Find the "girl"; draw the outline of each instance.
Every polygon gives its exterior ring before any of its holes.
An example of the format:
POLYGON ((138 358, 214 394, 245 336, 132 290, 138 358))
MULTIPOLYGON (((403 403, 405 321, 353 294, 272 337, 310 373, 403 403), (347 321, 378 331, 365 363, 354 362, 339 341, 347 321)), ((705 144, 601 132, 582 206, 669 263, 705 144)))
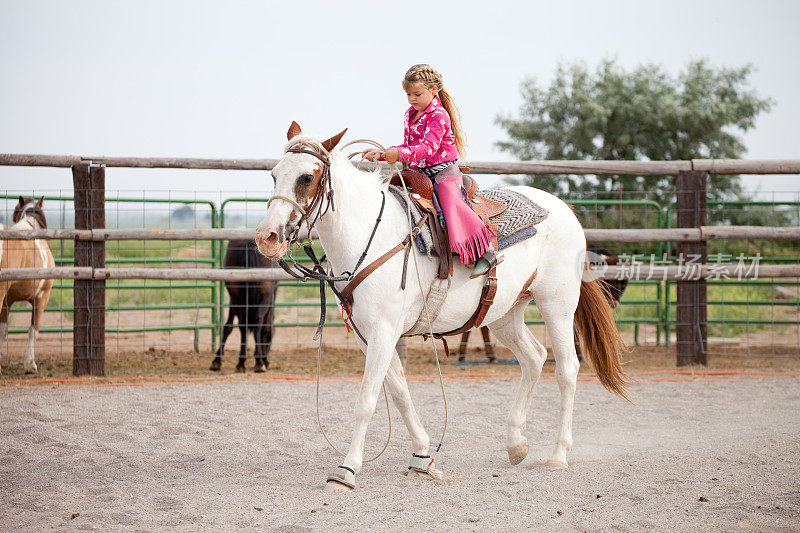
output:
POLYGON ((371 161, 378 159, 393 163, 401 161, 410 168, 426 175, 434 181, 434 188, 445 218, 451 251, 459 255, 462 264, 475 263, 470 277, 475 278, 487 273, 498 261, 491 242, 492 232, 466 202, 461 173, 457 164, 457 158, 464 153, 464 136, 460 126, 460 115, 449 93, 443 88, 441 75, 429 65, 419 64, 411 67, 404 76, 403 86, 411 106, 405 113, 404 130, 404 144, 392 147, 382 153, 374 150, 365 150, 364 157, 371 161))

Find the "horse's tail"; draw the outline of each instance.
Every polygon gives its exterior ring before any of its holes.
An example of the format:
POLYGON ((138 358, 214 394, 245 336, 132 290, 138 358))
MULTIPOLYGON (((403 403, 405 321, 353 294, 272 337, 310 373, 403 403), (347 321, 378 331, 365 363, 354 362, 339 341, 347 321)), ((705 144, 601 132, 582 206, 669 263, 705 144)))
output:
POLYGON ((611 309, 609 305, 607 284, 601 280, 595 280, 587 282, 582 281, 579 300, 575 315, 575 324, 581 338, 583 349, 591 363, 602 385, 611 392, 629 401, 626 388, 627 378, 621 367, 619 358, 620 354, 628 350, 616 327, 611 309))

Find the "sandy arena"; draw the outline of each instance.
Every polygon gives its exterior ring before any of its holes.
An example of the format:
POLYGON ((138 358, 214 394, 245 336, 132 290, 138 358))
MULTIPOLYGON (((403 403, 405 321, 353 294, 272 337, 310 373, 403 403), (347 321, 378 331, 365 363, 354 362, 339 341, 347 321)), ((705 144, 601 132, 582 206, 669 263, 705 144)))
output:
MULTIPOLYGON (((446 382, 449 410, 448 435, 436 464, 446 474, 443 482, 404 477, 410 452, 408 435, 393 407, 393 436, 387 452, 357 475, 358 490, 345 494, 323 491, 324 474, 340 461, 315 426, 313 381, 264 375, 164 378, 162 382, 130 380, 71 381, 33 384, 8 379, 0 389, 2 399, 0 475, 0 522, 5 530, 260 530, 297 531, 347 528, 497 530, 701 530, 796 531, 800 524, 800 373, 783 371, 765 375, 730 371, 716 375, 639 370, 632 388, 634 406, 609 395, 598 383, 582 373, 577 391, 574 425, 575 442, 568 471, 550 471, 543 467, 554 442, 558 391, 552 374, 545 374, 536 390, 526 432, 532 446, 528 458, 518 466, 509 466, 505 449, 505 421, 516 386, 516 378, 454 376, 446 382)), ((322 382, 322 419, 335 442, 344 447, 351 431, 351 413, 358 380, 338 377, 322 382)), ((444 418, 438 383, 426 377, 411 381, 411 391, 431 440, 438 440, 444 418)), ((388 428, 382 399, 368 433, 367 458, 381 448, 388 428)))

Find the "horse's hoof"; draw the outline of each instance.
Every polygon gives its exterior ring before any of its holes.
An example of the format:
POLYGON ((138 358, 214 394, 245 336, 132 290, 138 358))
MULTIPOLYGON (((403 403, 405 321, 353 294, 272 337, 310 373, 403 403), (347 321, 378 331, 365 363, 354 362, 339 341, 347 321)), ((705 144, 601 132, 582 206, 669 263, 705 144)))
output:
POLYGON ((26 367, 24 369, 25 374, 37 374, 38 372, 37 366, 34 363, 32 366, 26 367))
POLYGON ((407 474, 409 477, 426 479, 439 480, 443 479, 443 472, 434 468, 429 468, 429 471, 420 471, 412 469, 408 470, 407 474))
POLYGON ((546 466, 549 470, 566 470, 568 467, 567 461, 555 459, 551 459, 547 461, 546 466))
POLYGON ((518 444, 508 447, 507 449, 509 460, 512 465, 516 465, 520 463, 524 460, 528 453, 529 449, 529 445, 527 439, 525 439, 518 444))
POLYGON ((429 455, 420 455, 413 453, 409 463, 408 475, 411 477, 417 477, 441 480, 443 476, 442 472, 436 469, 429 455))
POLYGON ((331 492, 348 492, 353 490, 352 488, 345 485, 337 481, 330 480, 326 483, 325 490, 331 492))
POLYGON ((220 371, 221 367, 221 361, 217 359, 213 360, 209 368, 210 371, 220 371))
POLYGON ((262 363, 257 363, 254 368, 254 372, 257 373, 262 373, 266 371, 267 367, 267 365, 262 363))
POLYGON ((241 364, 236 366, 236 372, 239 373, 245 373, 246 371, 245 366, 241 364))

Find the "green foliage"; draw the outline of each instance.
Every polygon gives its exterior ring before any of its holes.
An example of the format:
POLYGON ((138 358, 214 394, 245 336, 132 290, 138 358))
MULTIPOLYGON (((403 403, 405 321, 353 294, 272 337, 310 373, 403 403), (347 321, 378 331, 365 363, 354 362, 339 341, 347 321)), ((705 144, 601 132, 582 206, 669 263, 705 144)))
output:
MULTIPOLYGON (((609 59, 590 72, 584 64, 561 65, 551 85, 545 89, 533 78, 522 84, 523 103, 518 117, 500 116, 497 121, 506 131, 510 139, 496 145, 521 159, 578 160, 686 160, 696 158, 738 158, 744 153, 745 147, 738 133, 751 129, 760 113, 770 109, 772 100, 760 98, 747 84, 753 69, 749 65, 737 68, 713 68, 704 61, 692 61, 676 76, 671 76, 655 65, 643 65, 628 72, 609 59)), ((598 197, 618 197, 620 192, 649 191, 648 197, 662 203, 669 203, 674 187, 672 177, 598 176, 593 180, 582 176, 545 175, 528 177, 511 182, 529 184, 560 195, 584 195, 589 191, 597 191, 598 197)), ((730 176, 711 176, 709 182, 710 199, 735 199, 743 196, 740 179, 730 176)))

